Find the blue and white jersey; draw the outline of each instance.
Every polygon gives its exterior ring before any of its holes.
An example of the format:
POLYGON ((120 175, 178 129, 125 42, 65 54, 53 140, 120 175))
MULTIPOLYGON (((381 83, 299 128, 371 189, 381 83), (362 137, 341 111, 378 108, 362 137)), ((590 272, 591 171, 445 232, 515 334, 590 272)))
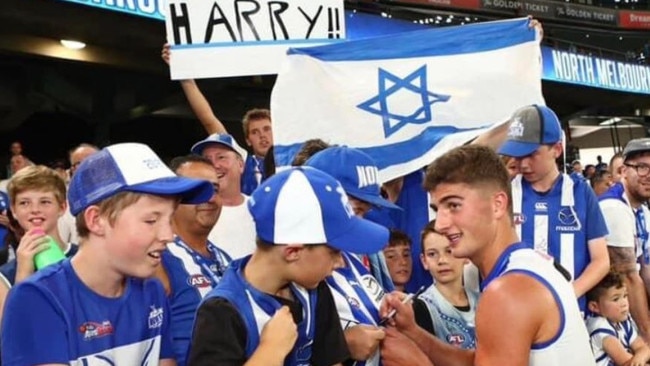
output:
MULTIPOLYGON (((596 197, 591 188, 583 181, 576 181, 566 174, 562 174, 557 180, 549 192, 543 193, 535 192, 530 183, 524 180, 521 175, 516 176, 512 182, 513 209, 517 233, 522 241, 534 249, 552 256, 568 271, 574 280, 581 275, 591 260, 587 241, 607 236, 608 231, 596 197)), ((580 299, 580 307, 584 313, 586 309, 586 302, 583 295, 580 299)))
POLYGON ((169 243, 162 255, 162 263, 168 276, 170 287, 169 304, 171 312, 171 330, 174 348, 178 365, 184 366, 190 341, 195 314, 198 307, 203 298, 217 285, 231 260, 229 256, 212 243, 207 243, 208 250, 211 254, 211 258, 206 258, 191 248, 178 237, 174 237, 174 242, 169 243))
POLYGON ((106 298, 89 289, 76 274, 69 259, 43 269, 13 288, 7 298, 2 325, 2 364, 6 366, 18 366, 42 364, 99 365, 157 365, 161 359, 172 359, 174 355, 171 343, 169 309, 162 284, 156 278, 147 280, 127 278, 123 294, 117 298, 106 298))
POLYGON ((630 354, 633 354, 632 348, 632 344, 638 336, 634 322, 630 316, 623 322, 619 323, 613 323, 601 316, 591 316, 587 318, 586 322, 589 333, 591 345, 597 366, 614 366, 615 364, 604 350, 603 346, 603 342, 606 337, 611 336, 617 339, 630 354))
POLYGON ((501 254, 490 273, 486 277, 481 284, 481 291, 487 288, 493 280, 509 273, 523 274, 532 278, 545 286, 553 296, 560 311, 561 324, 557 334, 548 342, 532 345, 530 351, 529 366, 565 366, 570 365, 595 366, 593 355, 588 341, 589 337, 575 297, 573 288, 563 275, 556 269, 552 258, 529 248, 528 244, 518 243, 510 246, 501 254))
POLYGON ((434 330, 436 336, 449 344, 465 349, 476 349, 475 319, 476 307, 479 295, 478 293, 470 290, 465 289, 469 304, 469 310, 465 312, 459 310, 444 297, 433 284, 423 293, 418 298, 422 300, 429 310, 434 330))
MULTIPOLYGON (((345 267, 336 269, 326 280, 331 290, 341 322, 342 329, 345 330, 356 325, 363 324, 377 326, 380 320, 379 308, 386 292, 376 278, 370 273, 359 259, 354 255, 343 252, 342 256, 345 262, 345 267)), ((352 365, 380 365, 380 358, 379 349, 375 354, 365 362, 356 362, 352 365)))
MULTIPOLYGON (((205 297, 204 301, 213 298, 224 298, 238 310, 246 327, 246 357, 249 359, 259 345, 261 332, 265 325, 282 305, 279 301, 272 296, 256 289, 244 278, 243 270, 250 258, 249 256, 231 262, 224 276, 216 287, 205 297)), ((317 294, 317 290, 307 290, 295 284, 291 284, 292 293, 295 299, 301 303, 303 312, 303 317, 301 322, 297 324, 298 332, 298 337, 293 349, 287 356, 284 364, 288 366, 309 366, 312 354, 312 347, 315 335, 317 294)))

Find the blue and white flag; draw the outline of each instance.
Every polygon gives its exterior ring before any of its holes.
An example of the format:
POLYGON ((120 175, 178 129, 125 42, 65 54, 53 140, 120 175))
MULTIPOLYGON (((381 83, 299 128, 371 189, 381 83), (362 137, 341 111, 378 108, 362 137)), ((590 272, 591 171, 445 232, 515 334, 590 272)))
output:
POLYGON ((288 166, 305 139, 318 138, 330 143, 359 148, 375 159, 380 170, 380 179, 384 181, 407 174, 428 164, 443 153, 470 140, 489 129, 506 121, 516 109, 529 104, 544 104, 541 88, 541 57, 538 32, 530 27, 528 18, 415 31, 318 47, 290 49, 272 92, 271 107, 273 121, 276 166, 288 166))

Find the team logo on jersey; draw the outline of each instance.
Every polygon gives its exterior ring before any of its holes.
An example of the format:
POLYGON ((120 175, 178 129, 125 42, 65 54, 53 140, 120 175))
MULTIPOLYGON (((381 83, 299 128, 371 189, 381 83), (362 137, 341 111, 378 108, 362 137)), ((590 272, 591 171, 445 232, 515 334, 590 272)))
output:
POLYGON ((558 219, 561 224, 556 226, 557 231, 581 231, 581 224, 577 216, 573 207, 562 207, 558 213, 558 219))
POLYGON ((79 327, 79 331, 83 334, 83 339, 86 341, 112 334, 114 333, 114 329, 110 321, 104 321, 100 323, 98 322, 85 322, 79 327))
POLYGON ((212 285, 211 281, 205 276, 202 274, 196 274, 189 277, 188 277, 187 281, 188 285, 189 285, 196 288, 200 288, 211 287, 212 285))
POLYGON ((548 208, 548 203, 546 202, 536 202, 535 204, 535 208, 536 212, 547 212, 548 208))
POLYGON ((351 306, 355 308, 360 308, 360 304, 358 300, 356 298, 349 296, 348 295, 347 300, 350 305, 351 306))
POLYGON ((516 213, 514 214, 513 215, 513 220, 515 225, 521 225, 525 223, 526 221, 526 216, 522 213, 516 213))
POLYGON ((464 335, 456 333, 457 334, 448 334, 446 338, 448 343, 454 346, 460 347, 464 344, 466 340, 464 335))
POLYGON ((156 308, 156 307, 152 305, 151 310, 149 314, 148 321, 149 329, 153 329, 162 327, 163 322, 163 311, 162 307, 160 307, 156 308))
POLYGON ((377 280, 373 276, 368 274, 361 277, 361 282, 373 301, 379 304, 382 300, 384 296, 384 291, 382 287, 377 280))

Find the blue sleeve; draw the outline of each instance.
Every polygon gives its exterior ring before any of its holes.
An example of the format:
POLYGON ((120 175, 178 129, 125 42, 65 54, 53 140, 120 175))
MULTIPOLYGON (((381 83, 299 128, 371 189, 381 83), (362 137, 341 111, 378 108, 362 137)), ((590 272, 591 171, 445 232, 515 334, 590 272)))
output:
POLYGON ((587 215, 586 230, 586 238, 589 240, 604 237, 608 234, 608 231, 604 217, 601 210, 596 196, 592 189, 585 184, 586 198, 587 215))
POLYGON ((31 283, 21 283, 9 292, 5 305, 0 337, 2 338, 1 347, 2 366, 17 366, 47 364, 68 364, 70 360, 68 353, 69 348, 66 322, 64 316, 56 302, 51 296, 31 283))

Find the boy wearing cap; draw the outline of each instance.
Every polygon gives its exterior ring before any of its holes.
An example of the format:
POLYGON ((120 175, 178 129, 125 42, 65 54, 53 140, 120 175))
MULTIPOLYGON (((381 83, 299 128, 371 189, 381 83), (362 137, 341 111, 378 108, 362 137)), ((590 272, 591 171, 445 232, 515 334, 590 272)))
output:
POLYGON ((191 149, 191 153, 203 156, 211 161, 218 173, 219 192, 223 205, 222 212, 219 220, 209 235, 210 241, 219 243, 222 249, 235 259, 251 254, 255 248, 255 232, 253 220, 246 206, 248 197, 241 192, 240 183, 246 157, 246 151, 239 146, 231 135, 225 134, 212 134, 205 139, 194 144, 191 149))
POLYGON ((178 202, 195 203, 206 201, 214 190, 209 182, 179 177, 173 174, 149 147, 143 144, 125 143, 110 146, 90 156, 79 166, 70 184, 68 196, 72 214, 76 216, 81 245, 75 257, 47 267, 13 288, 8 296, 2 328, 2 365, 85 365, 102 363, 116 365, 175 365, 169 330, 169 311, 163 288, 158 279, 145 279, 152 276, 161 260, 161 254, 172 237, 170 220, 178 202))
POLYGON ((189 365, 308 365, 321 366, 338 364, 350 358, 341 327, 332 325, 340 323, 330 290, 323 280, 341 265, 341 252, 376 252, 388 241, 388 230, 354 215, 347 196, 338 182, 327 174, 309 167, 295 167, 276 174, 265 181, 254 192, 248 205, 255 221, 258 240, 254 255, 232 262, 220 284, 206 297, 198 310, 189 357, 189 365))
POLYGON ((512 117, 506 142, 499 149, 498 154, 515 157, 519 161, 521 173, 512 180, 513 206, 517 233, 521 240, 536 249, 553 256, 572 276, 574 289, 582 311, 586 311, 585 293, 602 279, 609 270, 609 259, 605 239, 607 231, 603 217, 592 189, 584 179, 573 180, 569 175, 560 173, 555 160, 563 154, 562 131, 559 120, 553 111, 546 106, 532 105, 517 110, 512 117))
POLYGON ((648 245, 650 212, 644 203, 650 198, 650 138, 630 140, 623 151, 623 165, 621 169, 622 178, 620 182, 614 185, 600 197, 599 203, 609 230, 606 240, 612 267, 622 275, 624 284, 628 291, 630 313, 637 325, 640 334, 646 341, 650 341, 650 317, 648 310, 647 291, 639 271, 641 265, 646 268, 650 261, 650 255, 648 245))
MULTIPOLYGON (((346 339, 353 359, 358 361, 354 365, 379 365, 379 358, 378 346, 385 333, 377 327, 380 323, 379 308, 386 291, 392 291, 394 287, 383 252, 379 251, 360 257, 348 252, 342 252, 344 265, 336 269, 326 280, 332 291, 346 339)), ((348 196, 355 215, 361 219, 373 205, 388 209, 399 209, 397 206, 381 197, 380 190, 378 169, 372 158, 360 150, 343 146, 334 146, 318 152, 305 162, 305 166, 310 166, 329 174, 340 182, 343 189, 348 196)), ((365 238, 359 236, 358 241, 363 247, 365 238)), ((388 239, 384 246, 388 245, 388 239)))

